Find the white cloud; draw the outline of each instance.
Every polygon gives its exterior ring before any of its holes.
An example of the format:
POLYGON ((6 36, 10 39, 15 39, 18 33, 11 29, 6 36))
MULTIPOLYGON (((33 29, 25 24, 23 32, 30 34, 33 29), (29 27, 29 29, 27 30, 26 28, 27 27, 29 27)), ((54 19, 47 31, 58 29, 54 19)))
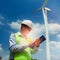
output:
POLYGON ((50 48, 51 60, 59 60, 60 58, 60 42, 52 41, 50 41, 50 48))
POLYGON ((52 53, 51 58, 51 60, 60 60, 60 55, 53 55, 52 53))
POLYGON ((56 49, 60 49, 60 42, 52 41, 50 41, 50 47, 56 49))
POLYGON ((49 30, 51 34, 55 34, 60 32, 60 24, 56 23, 50 23, 49 26, 49 30))
POLYGON ((57 38, 60 38, 60 34, 59 35, 58 33, 57 38))
POLYGON ((19 30, 21 25, 20 26, 21 22, 20 20, 15 21, 17 22, 12 22, 8 25, 13 29, 19 30))

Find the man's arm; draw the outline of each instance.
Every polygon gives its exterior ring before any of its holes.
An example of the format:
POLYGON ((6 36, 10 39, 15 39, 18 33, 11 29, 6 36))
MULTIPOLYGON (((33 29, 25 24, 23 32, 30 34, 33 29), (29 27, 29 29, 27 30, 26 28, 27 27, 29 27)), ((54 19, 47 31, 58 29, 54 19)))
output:
POLYGON ((23 51, 25 48, 25 46, 21 46, 16 44, 15 39, 15 38, 14 34, 11 34, 9 41, 9 47, 10 51, 16 53, 14 52, 23 51))
POLYGON ((31 53, 34 54, 37 52, 38 52, 39 48, 39 47, 34 46, 34 48, 31 48, 31 53))
POLYGON ((46 39, 43 35, 37 39, 32 43, 29 45, 32 49, 34 46, 39 47, 40 44, 46 40, 46 39))
POLYGON ((36 53, 39 49, 39 45, 47 39, 42 35, 42 36, 35 40, 35 42, 33 42, 30 46, 32 49, 32 53, 36 53))

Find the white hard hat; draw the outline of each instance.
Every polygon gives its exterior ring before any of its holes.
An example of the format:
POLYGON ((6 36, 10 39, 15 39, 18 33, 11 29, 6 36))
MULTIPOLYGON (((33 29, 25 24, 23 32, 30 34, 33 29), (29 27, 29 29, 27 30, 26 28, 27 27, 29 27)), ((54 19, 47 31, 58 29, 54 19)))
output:
POLYGON ((24 24, 31 28, 33 27, 33 22, 30 20, 24 20, 24 22, 23 20, 21 24, 24 24))

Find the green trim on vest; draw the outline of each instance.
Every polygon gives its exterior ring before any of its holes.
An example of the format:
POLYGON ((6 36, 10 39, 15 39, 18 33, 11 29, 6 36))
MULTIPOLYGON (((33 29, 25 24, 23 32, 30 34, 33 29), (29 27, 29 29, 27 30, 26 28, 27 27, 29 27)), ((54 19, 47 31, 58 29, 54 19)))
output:
MULTIPOLYGON (((31 60, 31 47, 30 49, 29 47, 25 49, 24 52, 17 52, 14 57, 14 60, 31 60)), ((17 34, 16 32, 15 36, 17 45, 20 45, 19 41, 20 43, 22 40, 22 36, 17 34)))

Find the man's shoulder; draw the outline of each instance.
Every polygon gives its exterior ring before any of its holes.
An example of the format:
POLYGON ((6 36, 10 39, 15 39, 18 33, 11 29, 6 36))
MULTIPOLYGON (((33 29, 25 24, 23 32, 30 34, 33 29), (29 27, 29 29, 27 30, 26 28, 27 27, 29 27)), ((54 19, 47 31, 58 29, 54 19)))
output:
POLYGON ((11 33, 10 36, 10 38, 14 38, 15 33, 11 33))
POLYGON ((17 33, 11 33, 10 37, 15 36, 15 34, 20 35, 22 34, 19 32, 15 32, 17 33))
POLYGON ((15 34, 22 35, 20 34, 22 33, 18 32, 15 34))

